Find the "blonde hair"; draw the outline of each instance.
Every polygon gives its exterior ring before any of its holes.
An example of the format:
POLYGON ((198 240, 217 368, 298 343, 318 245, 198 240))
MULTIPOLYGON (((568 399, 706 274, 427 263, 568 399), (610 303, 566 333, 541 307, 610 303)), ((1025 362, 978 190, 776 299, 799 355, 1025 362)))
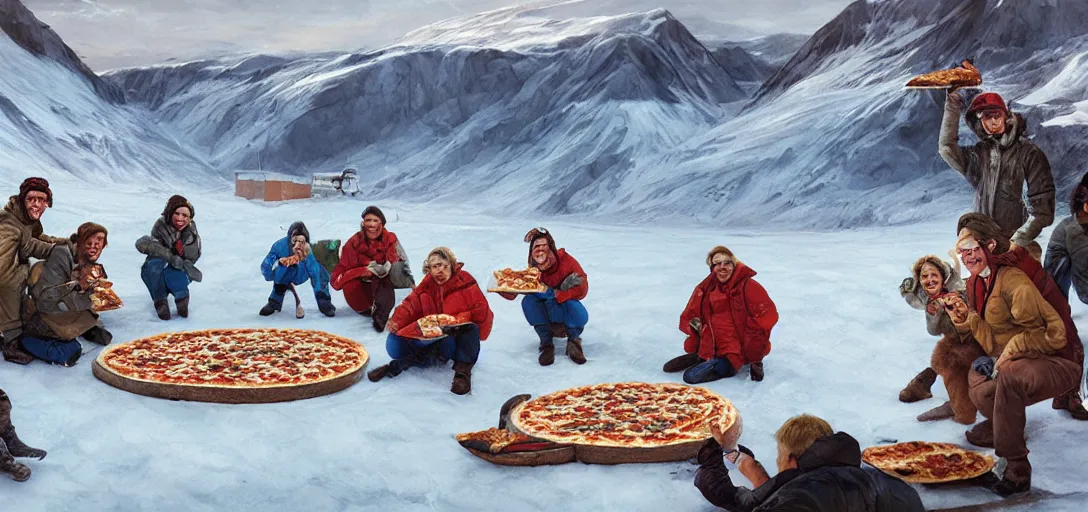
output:
POLYGON ((433 249, 429 252, 423 263, 423 274, 425 275, 429 273, 430 267, 430 260, 432 256, 438 256, 442 259, 448 262, 451 268, 451 274, 456 271, 457 261, 456 257, 450 248, 440 246, 433 249))
POLYGON ((718 245, 720 246, 716 246, 709 251, 706 258, 706 263, 709 268, 712 264, 712 260, 715 255, 720 254, 725 254, 735 262, 737 261, 737 259, 731 250, 724 246, 718 245))
POLYGON ((781 448, 785 450, 787 454, 795 458, 799 457, 818 439, 835 433, 828 422, 818 417, 806 414, 802 414, 791 418, 782 425, 775 434, 776 440, 781 448))

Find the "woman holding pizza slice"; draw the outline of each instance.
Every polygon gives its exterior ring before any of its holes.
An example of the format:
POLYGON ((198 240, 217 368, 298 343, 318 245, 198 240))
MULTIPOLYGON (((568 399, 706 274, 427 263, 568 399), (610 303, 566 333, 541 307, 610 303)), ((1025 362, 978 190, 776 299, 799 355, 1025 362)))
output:
POLYGON ((684 381, 690 384, 707 382, 734 376, 744 364, 750 364, 750 375, 753 381, 761 381, 764 376, 763 358, 770 352, 770 331, 779 319, 776 307, 764 288, 754 280, 755 271, 738 261, 728 248, 718 245, 708 253, 706 261, 711 273, 696 287, 680 317, 680 330, 688 335, 683 348, 688 353, 668 361, 664 366, 664 372, 684 372, 684 381))
MULTIPOLYGON (((543 367, 554 363, 554 338, 553 326, 565 328, 567 340, 566 353, 573 362, 580 365, 586 362, 583 349, 581 335, 588 321, 588 313, 581 301, 588 294, 588 278, 578 261, 564 249, 557 249, 553 236, 543 226, 530 230, 523 239, 530 244, 528 259, 528 265, 541 271, 539 281, 549 288, 545 291, 525 295, 521 303, 525 318, 538 334, 540 340, 538 361, 543 367)), ((501 291, 500 296, 508 300, 515 300, 516 294, 501 291)))
POLYGON ((449 248, 437 247, 428 254, 423 267, 424 277, 395 310, 386 327, 389 332, 386 348, 392 360, 368 373, 368 378, 375 383, 387 376, 394 377, 410 367, 424 365, 432 352, 436 351, 443 357, 454 361, 454 378, 450 391, 459 395, 467 394, 471 389, 471 371, 478 358, 481 341, 487 339, 491 330, 494 316, 483 293, 474 277, 466 271, 449 248), (443 314, 456 316, 468 313, 472 323, 464 326, 442 327, 443 337, 429 340, 408 339, 395 333, 429 315, 443 314))
POLYGON ((961 424, 970 425, 975 424, 977 409, 968 395, 968 376, 973 361, 984 353, 971 335, 958 333, 942 304, 941 299, 951 294, 966 298, 958 264, 950 265, 934 255, 926 255, 912 265, 912 277, 906 278, 900 286, 900 294, 912 308, 925 310, 927 330, 931 336, 942 336, 932 351, 930 366, 917 375, 899 395, 900 401, 910 403, 931 397, 930 388, 939 374, 942 378, 950 400, 918 416, 918 421, 932 421, 950 418, 961 424))

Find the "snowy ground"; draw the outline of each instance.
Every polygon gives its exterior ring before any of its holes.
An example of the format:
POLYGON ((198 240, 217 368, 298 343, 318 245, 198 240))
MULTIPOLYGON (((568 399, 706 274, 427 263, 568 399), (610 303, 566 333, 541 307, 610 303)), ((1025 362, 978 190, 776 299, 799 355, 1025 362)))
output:
MULTIPOLYGON (((488 295, 497 320, 473 374, 473 393, 463 397, 450 394, 451 369, 415 369, 376 384, 365 381, 334 395, 291 403, 259 405, 223 405, 166 401, 125 393, 95 380, 89 367, 99 348, 86 343, 87 354, 75 368, 0 363, 0 385, 13 399, 15 425, 26 442, 50 451, 45 461, 28 461, 35 474, 26 484, 0 478, 0 511, 113 510, 712 510, 692 484, 695 466, 686 462, 650 465, 514 468, 491 465, 468 454, 452 435, 494 426, 501 403, 518 392, 538 395, 573 386, 613 381, 675 382, 681 376, 661 373, 661 364, 682 351, 677 319, 693 287, 706 275, 705 251, 724 243, 755 270, 781 312, 762 384, 742 376, 706 386, 734 401, 746 419, 742 442, 773 467, 773 432, 787 417, 804 412, 820 415, 867 446, 883 438, 964 443, 964 427, 949 421, 919 425, 913 417, 946 398, 939 382, 932 400, 910 405, 897 402, 898 391, 927 363, 934 340, 925 333, 922 315, 902 302, 896 289, 918 255, 945 253, 953 241, 954 221, 899 228, 831 233, 737 233, 714 229, 579 224, 569 220, 488 218, 434 205, 382 204, 418 275, 421 259, 432 246, 449 245, 472 274, 483 281, 492 269, 523 264, 527 248, 520 237, 542 221, 588 271, 591 289, 586 304, 592 317, 584 336, 588 364, 578 367, 563 356, 547 369, 536 364, 535 335, 523 320, 518 304, 488 295)), ((303 286, 307 318, 296 321, 288 311, 267 319, 257 315, 270 289, 257 270, 263 255, 293 220, 305 220, 314 238, 346 238, 356 230, 365 202, 345 200, 266 205, 221 194, 191 194, 203 240, 205 282, 194 284, 190 319, 159 321, 139 277, 140 256, 132 243, 148 231, 169 193, 122 185, 87 200, 85 187, 53 177, 56 205, 43 219, 47 234, 68 234, 84 219, 103 223, 112 231, 102 261, 127 307, 103 316, 118 342, 170 330, 239 326, 279 326, 321 329, 356 339, 372 353, 372 366, 388 362, 383 337, 348 309, 340 292, 333 292, 339 315, 330 319, 319 315, 308 285, 303 286)), ((1056 492, 1085 491, 1083 425, 1041 403, 1029 409, 1027 430, 1036 486, 1056 492)), ((986 491, 919 489, 928 507, 949 507, 995 500, 986 491)), ((1049 502, 1047 509, 1078 510, 1080 504, 1049 502)), ((1075 303, 1074 316, 1083 327, 1085 306, 1075 303)))

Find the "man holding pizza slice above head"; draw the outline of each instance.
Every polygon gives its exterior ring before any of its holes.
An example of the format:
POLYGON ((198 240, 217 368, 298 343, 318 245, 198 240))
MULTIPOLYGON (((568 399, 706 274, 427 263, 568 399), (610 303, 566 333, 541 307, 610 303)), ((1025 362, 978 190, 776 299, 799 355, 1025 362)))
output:
POLYGON ((717 421, 709 421, 712 437, 705 442, 698 454, 699 468, 696 472, 695 485, 709 502, 732 512, 795 510, 830 512, 920 512, 925 510, 917 491, 907 483, 870 468, 861 468, 862 452, 858 441, 844 432, 835 433, 826 420, 803 413, 786 421, 775 434, 778 449, 777 460, 778 472, 772 479, 755 458, 752 451, 737 443, 742 432, 739 420, 725 432, 720 431, 717 421), (752 489, 734 486, 722 457, 735 465, 756 488, 752 489))
POLYGON ((987 419, 966 433, 967 440, 974 445, 994 448, 997 456, 1006 458, 1008 463, 1001 480, 991 488, 995 493, 1004 496, 1030 491, 1032 470, 1025 439, 1026 408, 1035 403, 1060 396, 1076 389, 1079 384, 1080 366, 1061 354, 1068 344, 1063 319, 1043 296, 1025 272, 1013 265, 1001 264, 1001 255, 994 253, 1000 245, 1009 243, 1001 236, 994 238, 979 238, 969 229, 963 229, 956 246, 962 261, 971 274, 967 282, 968 304, 953 294, 942 301, 958 331, 972 334, 987 355, 975 360, 970 378, 970 398, 987 419))
POLYGON ((274 243, 261 265, 261 271, 266 281, 272 281, 274 285, 267 303, 258 313, 262 316, 269 316, 282 309, 282 304, 288 289, 306 282, 311 282, 319 309, 326 317, 334 317, 336 310, 329 293, 329 275, 313 255, 310 245, 310 234, 304 223, 299 220, 290 225, 286 236, 274 243))
POLYGON ((369 372, 367 377, 374 383, 387 376, 395 377, 409 367, 427 365, 432 358, 453 359, 454 378, 450 391, 461 396, 471 391, 471 371, 479 356, 481 341, 488 339, 492 326, 494 317, 485 296, 474 277, 466 271, 449 248, 437 247, 428 254, 423 267, 424 277, 395 310, 386 327, 389 332, 386 347, 392 361, 369 372), (464 324, 450 318, 455 319, 465 318, 464 324), (431 332, 437 327, 438 333, 431 332))
POLYGON ((103 327, 95 310, 94 295, 107 277, 103 267, 97 262, 107 244, 108 230, 99 224, 88 222, 81 225, 71 239, 76 245, 76 255, 65 245, 58 245, 44 262, 39 262, 32 267, 29 280, 30 296, 25 305, 27 316, 23 344, 27 350, 41 360, 65 366, 73 366, 82 354, 82 348, 77 338, 81 336, 89 341, 102 345, 109 345, 113 335, 103 327))
POLYGON ((959 146, 959 120, 966 100, 958 93, 959 86, 948 87, 939 139, 939 154, 950 166, 964 176, 975 191, 974 210, 992 217, 1001 228, 1002 236, 1016 245, 1028 248, 1037 260, 1041 257, 1041 248, 1035 240, 1043 229, 1053 223, 1055 212, 1055 187, 1050 165, 1045 153, 1027 138, 1027 122, 1021 114, 1011 112, 1001 96, 993 92, 979 94, 973 98, 964 115, 968 126, 980 140, 972 146, 959 146))
MULTIPOLYGON (((581 336, 588 321, 588 313, 581 301, 588 293, 588 277, 577 260, 564 249, 557 249, 556 243, 549 231, 541 226, 528 231, 524 239, 529 245, 528 266, 539 270, 539 280, 547 289, 542 292, 526 294, 521 303, 524 316, 537 333, 540 341, 538 361, 543 367, 554 363, 554 337, 565 332, 567 339, 566 354, 578 365, 586 363, 581 336)), ((500 291, 501 296, 508 300, 514 300, 517 294, 500 291)))

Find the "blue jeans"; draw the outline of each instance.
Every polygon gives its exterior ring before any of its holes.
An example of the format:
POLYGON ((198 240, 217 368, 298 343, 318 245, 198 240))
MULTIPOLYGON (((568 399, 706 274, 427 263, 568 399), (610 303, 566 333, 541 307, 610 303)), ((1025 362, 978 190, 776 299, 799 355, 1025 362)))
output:
POLYGON ((454 336, 448 336, 435 340, 425 341, 402 337, 392 333, 388 335, 386 344, 387 352, 391 358, 403 367, 423 365, 426 353, 432 345, 437 344, 437 350, 443 357, 462 363, 475 364, 479 355, 481 342, 479 328, 474 323, 460 328, 463 329, 454 336))
POLYGON ((159 258, 151 258, 145 262, 141 269, 141 277, 154 301, 165 300, 171 293, 177 301, 189 296, 188 286, 190 282, 188 274, 184 270, 172 268, 165 260, 159 258))
POLYGON ((45 340, 34 337, 24 335, 21 339, 23 345, 27 352, 33 355, 37 358, 51 363, 64 364, 70 362, 74 362, 82 352, 81 344, 76 340, 63 341, 55 340, 45 340))
POLYGON ((531 294, 526 294, 522 301, 523 314, 530 325, 534 326, 540 336, 542 344, 551 344, 551 338, 549 325, 553 323, 562 324, 566 327, 568 334, 568 339, 579 339, 588 321, 588 312, 579 300, 570 300, 560 303, 553 299, 543 299, 531 294), (545 337, 545 331, 549 334, 545 337))
POLYGON ((689 384, 696 384, 714 381, 724 378, 731 377, 737 374, 737 369, 733 368, 730 362, 724 357, 706 360, 686 370, 683 375, 683 380, 689 384))

